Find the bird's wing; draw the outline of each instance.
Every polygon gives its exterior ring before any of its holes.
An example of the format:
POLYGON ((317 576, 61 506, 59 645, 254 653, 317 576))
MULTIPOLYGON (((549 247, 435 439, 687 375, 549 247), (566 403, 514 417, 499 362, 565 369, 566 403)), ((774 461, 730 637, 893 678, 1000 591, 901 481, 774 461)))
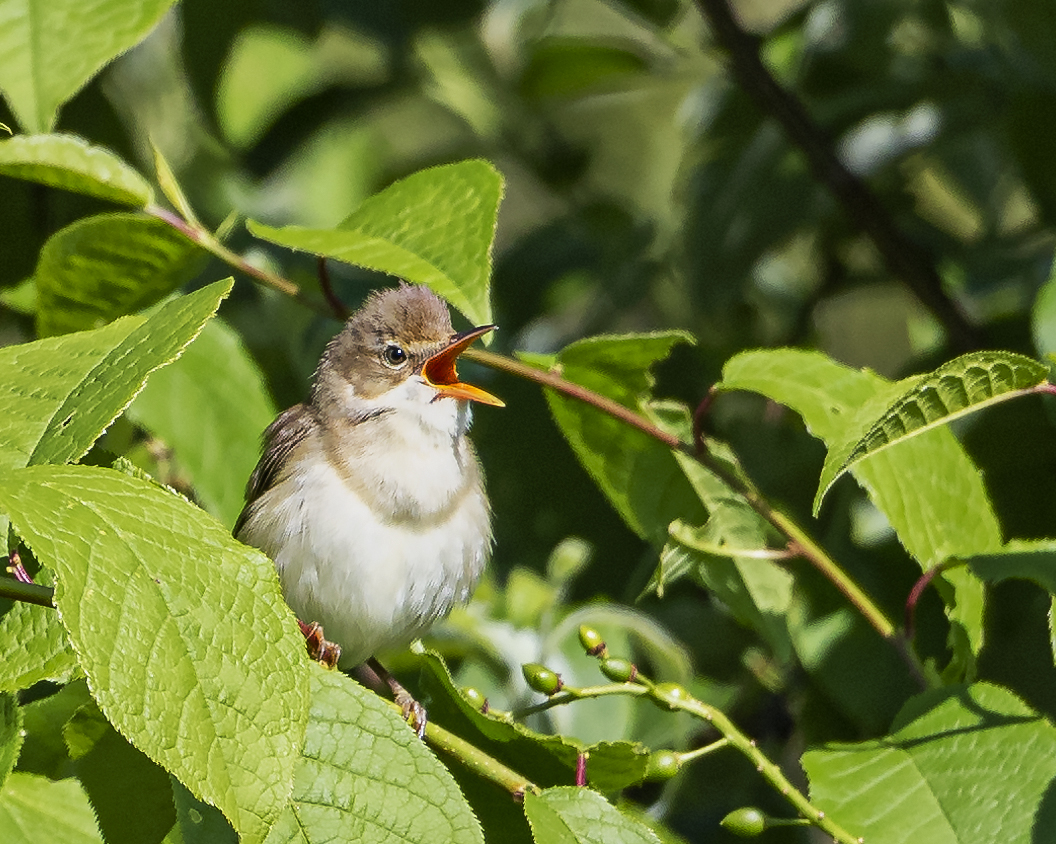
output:
POLYGON ((310 408, 305 404, 298 404, 281 413, 264 431, 262 455, 248 481, 245 495, 246 503, 236 523, 233 533, 236 537, 243 527, 253 503, 274 484, 281 474, 293 450, 308 437, 317 424, 310 408))

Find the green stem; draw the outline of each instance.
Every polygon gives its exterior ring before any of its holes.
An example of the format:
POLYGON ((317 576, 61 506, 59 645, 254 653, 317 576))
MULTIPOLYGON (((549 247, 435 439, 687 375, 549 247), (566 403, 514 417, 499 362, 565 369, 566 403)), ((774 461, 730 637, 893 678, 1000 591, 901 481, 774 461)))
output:
MULTIPOLYGON (((526 792, 538 793, 541 789, 531 781, 506 766, 471 743, 431 721, 427 721, 424 738, 430 746, 456 759, 466 767, 480 776, 493 782, 509 793, 516 799, 522 799, 526 792)), ((389 702, 394 709, 402 712, 401 707, 393 702, 389 702)))
POLYGON ((747 736, 740 731, 726 715, 719 710, 687 695, 676 701, 666 697, 661 699, 665 705, 687 712, 713 725, 728 743, 754 763, 757 771, 792 805, 801 816, 829 835, 840 844, 860 844, 860 839, 850 834, 813 805, 788 779, 777 765, 770 760, 747 736))
POLYGON ((284 277, 251 264, 221 242, 209 231, 184 219, 178 215, 160 206, 148 205, 142 210, 171 226, 192 241, 224 262, 277 291, 293 298, 313 310, 328 316, 332 316, 328 308, 306 296, 300 287, 284 277))
POLYGON ((730 745, 730 741, 725 737, 712 743, 696 749, 677 754, 680 764, 684 764, 712 753, 725 747, 730 745))
POLYGON ((26 583, 9 577, 0 577, 0 597, 34 604, 54 609, 54 588, 33 583, 26 583))
MULTIPOLYGON (((512 717, 520 719, 576 700, 588 699, 620 694, 632 696, 642 696, 650 694, 650 687, 629 682, 624 683, 578 688, 566 687, 560 692, 537 704, 522 708, 513 712, 512 717)), ((639 678, 639 682, 649 682, 639 678)))

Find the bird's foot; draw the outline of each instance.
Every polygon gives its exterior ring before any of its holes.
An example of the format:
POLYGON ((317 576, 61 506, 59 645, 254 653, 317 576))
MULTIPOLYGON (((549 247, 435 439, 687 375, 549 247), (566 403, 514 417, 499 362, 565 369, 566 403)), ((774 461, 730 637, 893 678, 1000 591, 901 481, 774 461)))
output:
POLYGON ((336 667, 342 650, 339 645, 324 638, 322 625, 317 622, 305 623, 298 620, 301 631, 305 638, 307 650, 310 658, 328 668, 332 669, 336 667))
POLYGON ((356 673, 365 683, 380 693, 382 682, 386 685, 392 693, 394 701, 400 706, 403 718, 411 727, 420 739, 424 737, 428 720, 427 711, 376 659, 370 658, 367 662, 357 667, 356 673))

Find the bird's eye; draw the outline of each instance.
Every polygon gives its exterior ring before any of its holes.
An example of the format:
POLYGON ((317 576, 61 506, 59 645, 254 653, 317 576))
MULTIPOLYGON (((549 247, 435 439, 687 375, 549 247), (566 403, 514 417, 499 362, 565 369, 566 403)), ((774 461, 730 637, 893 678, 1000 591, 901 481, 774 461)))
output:
POLYGON ((407 361, 408 357, 404 349, 397 345, 393 344, 388 344, 382 352, 381 357, 383 363, 390 368, 397 369, 403 366, 407 361))

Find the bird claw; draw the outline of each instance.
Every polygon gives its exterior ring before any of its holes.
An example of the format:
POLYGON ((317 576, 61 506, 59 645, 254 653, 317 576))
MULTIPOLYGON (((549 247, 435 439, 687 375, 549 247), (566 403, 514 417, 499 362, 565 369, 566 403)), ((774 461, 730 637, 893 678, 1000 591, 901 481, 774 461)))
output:
POLYGON ((307 651, 311 659, 330 669, 336 668, 342 650, 339 645, 329 641, 324 638, 322 625, 317 622, 305 623, 298 620, 301 631, 305 638, 307 651))
POLYGON ((414 731, 419 739, 424 739, 428 718, 426 710, 423 705, 413 698, 408 691, 393 680, 394 701, 400 706, 403 718, 414 731))

